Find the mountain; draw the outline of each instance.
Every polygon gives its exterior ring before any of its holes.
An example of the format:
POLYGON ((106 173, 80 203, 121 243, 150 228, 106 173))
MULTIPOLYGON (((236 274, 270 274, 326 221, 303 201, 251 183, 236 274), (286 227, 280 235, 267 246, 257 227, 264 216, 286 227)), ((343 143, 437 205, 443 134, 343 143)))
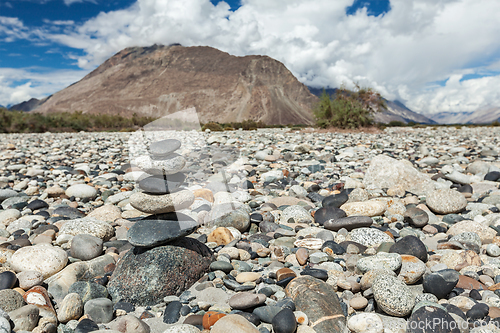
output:
POLYGON ((23 111, 27 112, 35 109, 40 105, 44 103, 50 96, 48 97, 40 100, 35 98, 32 98, 28 101, 23 102, 9 107, 9 110, 16 111, 23 111))
MULTIPOLYGON (((392 121, 399 121, 405 123, 411 122, 427 124, 435 124, 435 121, 421 114, 412 111, 408 108, 401 102, 397 100, 393 101, 390 101, 384 98, 384 100, 386 103, 387 107, 382 110, 374 114, 374 121, 381 123, 388 123, 392 121)), ((311 92, 317 96, 321 96, 324 89, 329 95, 334 95, 338 89, 334 88, 325 88, 327 89, 320 88, 308 87, 311 92)))
POLYGON ((429 115, 430 118, 441 124, 487 124, 491 123, 495 121, 500 121, 500 107, 485 106, 487 107, 482 107, 472 112, 443 112, 431 115, 429 115))
POLYGON ((317 99, 282 63, 269 57, 256 55, 239 57, 205 46, 193 47, 154 45, 150 47, 133 47, 124 49, 113 56, 81 80, 54 94, 46 101, 36 108, 35 112, 41 113, 82 111, 84 113, 107 114, 117 114, 130 117, 134 114, 153 117, 159 117, 192 107, 196 108, 200 121, 234 122, 250 119, 271 124, 313 124, 311 107, 317 99))

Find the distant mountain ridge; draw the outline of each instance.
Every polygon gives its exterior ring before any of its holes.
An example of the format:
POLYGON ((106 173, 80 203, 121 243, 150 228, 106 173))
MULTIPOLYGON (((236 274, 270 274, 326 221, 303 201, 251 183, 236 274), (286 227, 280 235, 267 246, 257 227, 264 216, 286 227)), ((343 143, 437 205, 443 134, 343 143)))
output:
MULTIPOLYGON (((381 123, 388 123, 392 121, 399 121, 405 123, 413 122, 417 123, 428 124, 436 124, 435 121, 421 114, 414 112, 407 107, 401 102, 397 100, 393 101, 388 100, 384 98, 384 100, 386 103, 387 107, 380 112, 374 113, 374 121, 381 123)), ((328 88, 324 89, 322 88, 308 87, 311 92, 317 96, 321 96, 324 90, 330 95, 334 95, 338 88, 328 88)))
POLYGON ((28 112, 35 109, 46 101, 50 96, 39 100, 39 99, 35 98, 31 98, 30 100, 17 104, 11 106, 7 109, 14 111, 21 111, 28 112))
POLYGON ((441 124, 487 124, 491 123, 495 121, 500 121, 500 107, 487 106, 478 109, 472 112, 443 112, 435 114, 427 115, 432 119, 441 124))

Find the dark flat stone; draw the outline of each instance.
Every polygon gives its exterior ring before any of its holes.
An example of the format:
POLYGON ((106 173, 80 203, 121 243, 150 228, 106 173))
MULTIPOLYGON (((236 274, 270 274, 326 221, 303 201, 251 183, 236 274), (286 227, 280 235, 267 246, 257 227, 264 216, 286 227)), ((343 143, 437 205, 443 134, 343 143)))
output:
POLYGON ((7 289, 12 289, 15 285, 17 281, 17 277, 16 274, 10 271, 5 271, 1 273, 0 274, 0 290, 7 289))
POLYGON ((48 208, 49 206, 46 202, 42 200, 37 199, 32 201, 27 205, 27 208, 31 209, 33 211, 45 208, 48 208))
POLYGON ((272 323, 272 321, 275 315, 279 313, 282 309, 281 307, 273 305, 269 306, 262 306, 254 309, 252 313, 258 316, 261 321, 267 323, 272 323))
POLYGON ((332 253, 332 254, 341 255, 345 253, 346 251, 346 249, 339 244, 338 244, 334 241, 330 241, 332 240, 324 242, 321 248, 322 251, 327 253, 330 251, 325 251, 325 249, 330 249, 332 253))
POLYGON ((138 184, 140 188, 144 191, 148 193, 157 194, 164 194, 171 193, 179 189, 179 187, 183 184, 186 177, 183 173, 179 172, 174 174, 165 176, 151 176, 140 180, 138 184))
POLYGON ((308 275, 314 277, 323 281, 326 281, 328 278, 328 274, 326 270, 321 269, 317 269, 311 268, 313 269, 305 269, 299 274, 302 275, 308 275))
POLYGON ((181 213, 169 213, 165 214, 161 214, 148 216, 136 222, 127 232, 127 239, 131 245, 141 247, 151 247, 164 244, 181 237, 191 234, 198 226, 197 222, 188 216, 181 213))
POLYGON ((346 191, 342 191, 341 193, 329 196, 324 198, 322 202, 322 207, 333 207, 338 208, 348 201, 348 195, 346 191))
POLYGON ((460 274, 456 271, 451 269, 445 269, 440 271, 432 273, 423 277, 423 287, 425 292, 434 294, 438 299, 442 299, 446 297, 453 289, 459 281, 460 274))
POLYGON ((86 215, 79 210, 75 208, 67 206, 68 207, 60 207, 55 209, 52 213, 52 217, 65 217, 71 219, 75 219, 82 218, 86 215))
POLYGON ((500 172, 498 171, 492 171, 490 172, 489 172, 485 175, 484 180, 491 181, 498 181, 500 178, 500 172))
POLYGON ((334 221, 339 219, 344 218, 348 215, 342 210, 338 208, 334 207, 324 207, 319 209, 315 212, 314 217, 315 222, 321 225, 324 225, 327 221, 332 220, 334 221))
POLYGON ((178 301, 174 301, 170 303, 169 303, 166 308, 164 312, 163 318, 163 322, 167 324, 172 324, 177 323, 180 317, 180 312, 182 307, 182 303, 178 301))
POLYGON ((336 231, 341 230, 339 229, 344 228, 350 231, 357 228, 364 227, 368 227, 372 225, 373 221, 371 217, 365 216, 351 216, 349 217, 345 217, 337 219, 331 219, 324 222, 324 228, 329 230, 336 231))

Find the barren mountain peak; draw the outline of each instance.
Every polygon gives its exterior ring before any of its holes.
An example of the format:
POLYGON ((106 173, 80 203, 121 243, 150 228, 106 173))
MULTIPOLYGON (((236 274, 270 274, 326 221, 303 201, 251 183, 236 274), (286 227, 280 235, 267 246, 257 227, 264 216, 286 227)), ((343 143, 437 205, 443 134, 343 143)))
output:
POLYGON ((293 75, 282 63, 267 56, 254 55, 237 57, 208 46, 184 47, 177 44, 166 46, 156 44, 148 47, 132 47, 124 49, 108 59, 100 66, 78 82, 56 93, 35 111, 40 113, 81 111, 85 113, 116 114, 130 117, 134 113, 147 116, 160 117, 186 108, 195 107, 201 121, 235 122, 248 119, 259 120, 269 124, 311 124, 313 119, 311 109, 317 98, 309 92, 308 88, 297 80, 293 75))

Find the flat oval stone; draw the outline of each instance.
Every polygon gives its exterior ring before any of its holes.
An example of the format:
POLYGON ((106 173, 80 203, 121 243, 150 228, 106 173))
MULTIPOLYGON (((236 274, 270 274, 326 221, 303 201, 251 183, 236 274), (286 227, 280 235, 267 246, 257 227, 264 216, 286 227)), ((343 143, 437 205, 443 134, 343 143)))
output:
POLYGON ((17 276, 19 283, 20 288, 27 290, 37 285, 41 285, 43 281, 43 276, 40 272, 36 271, 25 271, 18 273, 17 276))
POLYGON ((111 300, 107 298, 96 298, 89 301, 85 303, 84 308, 84 313, 90 317, 96 323, 109 323, 113 318, 113 304, 111 300))
POLYGON ((358 215, 371 217, 375 216, 379 216, 383 215, 387 208, 387 204, 383 201, 374 200, 370 200, 370 201, 346 203, 340 207, 348 216, 353 216, 358 215))
POLYGON ((75 219, 82 218, 86 215, 79 210, 75 208, 71 207, 67 206, 69 207, 59 207, 55 209, 53 211, 51 216, 56 217, 66 217, 70 219, 75 219))
POLYGON ((327 220, 324 224, 324 228, 329 230, 336 231, 341 230, 339 229, 344 228, 350 231, 354 229, 364 227, 368 227, 372 225, 373 221, 371 217, 365 216, 350 216, 334 220, 327 220))
POLYGON ((464 196, 464 195, 455 190, 449 189, 441 189, 430 192, 427 196, 426 201, 427 206, 435 213, 440 214, 446 215, 444 214, 458 213, 465 209, 467 205, 467 201, 464 196))
POLYGON ((415 207, 411 207, 406 209, 404 216, 405 218, 405 222, 409 223, 413 226, 421 228, 428 224, 429 218, 428 214, 423 210, 415 207))
POLYGON ((247 292, 243 292, 234 295, 230 298, 228 303, 233 309, 242 310, 250 308, 264 304, 267 298, 265 294, 255 294, 247 292))
POLYGON ((148 193, 155 194, 166 194, 174 192, 183 184, 186 177, 183 173, 179 172, 174 174, 166 176, 151 176, 140 180, 138 184, 140 188, 144 191, 148 193))
POLYGON ((364 228, 358 228, 351 231, 346 238, 346 240, 355 242, 368 247, 387 242, 394 242, 392 238, 381 230, 373 228, 368 228, 362 227, 364 228))
POLYGON ((127 239, 132 246, 147 247, 152 247, 164 244, 181 237, 189 235, 198 227, 198 223, 188 216, 181 213, 169 213, 165 214, 161 214, 148 216, 136 222, 127 232, 127 239))
POLYGON ((65 323, 71 320, 78 320, 82 316, 83 312, 83 303, 81 297, 76 293, 70 293, 65 296, 57 311, 57 317, 60 322, 65 323))
POLYGON ((341 207, 344 203, 348 201, 349 197, 345 191, 342 191, 341 193, 325 197, 322 201, 322 207, 333 207, 337 208, 341 207))
POLYGON ((272 323, 274 316, 282 310, 282 308, 278 306, 272 305, 267 305, 269 306, 264 306, 258 307, 253 310, 253 314, 257 315, 262 322, 268 323, 272 323))
POLYGON ((71 248, 70 252, 72 257, 83 260, 89 260, 93 259, 97 257, 102 253, 103 249, 103 242, 100 238, 87 234, 80 234, 75 236, 74 236, 71 242, 71 248))
POLYGON ((359 259, 356 265, 359 270, 364 273, 371 270, 388 270, 395 271, 399 269, 402 264, 402 259, 400 254, 394 253, 390 253, 380 252, 373 256, 365 257, 359 259))
POLYGON ((135 165, 149 174, 156 175, 171 175, 180 172, 184 167, 186 163, 186 159, 182 156, 175 153, 173 153, 162 159, 158 160, 154 159, 147 155, 141 156, 135 159, 133 163, 135 165))
POLYGON ((45 244, 41 244, 33 246, 24 247, 16 251, 11 258, 11 267, 17 272, 36 270, 40 272, 45 279, 53 275, 63 269, 66 265, 68 260, 68 256, 66 252, 60 248, 45 244))
POLYGON ((192 192, 187 190, 176 192, 170 194, 154 195, 141 192, 137 192, 130 196, 130 204, 136 209, 149 214, 158 214, 169 213, 187 208, 194 202, 194 196, 192 192))
POLYGON ((68 197, 72 197, 73 196, 77 198, 86 199, 92 199, 96 197, 97 195, 97 190, 93 187, 89 185, 83 184, 77 184, 70 186, 65 192, 65 193, 68 197))
POLYGON ((311 268, 309 269, 305 269, 299 274, 302 275, 308 275, 314 277, 323 281, 326 281, 328 278, 328 274, 326 270, 320 269, 311 268))
POLYGON ((152 156, 154 158, 162 158, 166 157, 181 147, 181 143, 179 140, 173 139, 167 139, 163 140, 154 142, 149 145, 149 152, 152 156))
POLYGON ((45 208, 48 208, 49 206, 45 201, 37 199, 36 199, 32 201, 27 205, 27 208, 32 210, 33 211, 45 208))

